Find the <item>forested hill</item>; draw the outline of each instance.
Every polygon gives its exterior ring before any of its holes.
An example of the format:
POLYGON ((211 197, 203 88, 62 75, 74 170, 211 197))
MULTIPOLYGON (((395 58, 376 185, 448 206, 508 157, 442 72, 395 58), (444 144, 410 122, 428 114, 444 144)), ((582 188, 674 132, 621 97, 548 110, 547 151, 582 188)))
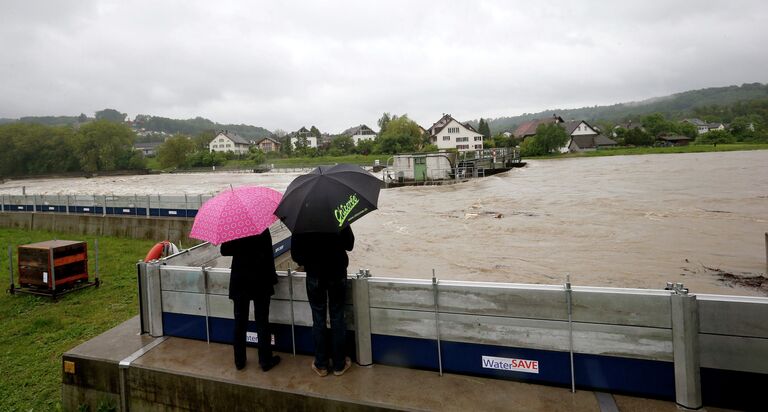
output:
POLYGON ((232 131, 246 138, 259 138, 271 136, 273 134, 268 130, 261 127, 243 124, 220 124, 201 117, 197 117, 193 119, 180 120, 154 116, 144 115, 137 115, 134 121, 134 128, 142 128, 147 131, 162 132, 173 134, 180 133, 188 135, 196 135, 202 132, 212 130, 216 131, 221 130, 227 130, 232 131))
MULTIPOLYGON (((179 133, 192 136, 205 131, 211 131, 226 130, 233 131, 246 138, 259 138, 273 135, 270 131, 261 127, 242 124, 222 124, 200 117, 182 120, 148 115, 138 115, 132 123, 134 129, 138 130, 142 128, 149 132, 164 132, 170 134, 175 134, 179 133)), ((0 124, 20 122, 25 123, 40 124, 48 126, 71 125, 80 124, 95 120, 82 114, 78 116, 34 116, 17 119, 0 118, 0 124)), ((105 119, 115 122, 124 122, 126 118, 125 114, 112 109, 106 109, 96 113, 95 119, 105 119)))
MULTIPOLYGON (((654 113, 660 113, 671 119, 677 119, 692 116, 694 109, 715 105, 721 106, 737 102, 768 98, 768 84, 752 83, 735 86, 708 88, 677 93, 669 96, 653 98, 637 102, 622 103, 608 106, 598 106, 573 109, 556 109, 510 117, 502 117, 489 120, 490 130, 494 134, 505 131, 512 131, 518 124, 529 120, 551 116, 556 114, 566 120, 574 119, 595 122, 599 120, 616 123, 632 119, 636 120, 643 116, 654 113)), ((477 120, 471 123, 477 124, 477 120)))

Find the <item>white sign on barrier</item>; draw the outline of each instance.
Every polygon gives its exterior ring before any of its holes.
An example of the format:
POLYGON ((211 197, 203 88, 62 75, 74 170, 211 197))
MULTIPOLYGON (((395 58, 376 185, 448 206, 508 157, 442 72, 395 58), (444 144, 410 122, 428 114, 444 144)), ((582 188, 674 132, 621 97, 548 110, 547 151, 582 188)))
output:
MULTIPOLYGON (((248 343, 257 344, 258 342, 258 334, 254 332, 247 332, 246 335, 246 342, 248 343)), ((275 345, 275 337, 273 333, 271 336, 271 345, 275 345)))
POLYGON ((482 356, 482 368, 503 370, 539 374, 539 364, 537 360, 530 360, 511 358, 506 358, 486 356, 482 356))

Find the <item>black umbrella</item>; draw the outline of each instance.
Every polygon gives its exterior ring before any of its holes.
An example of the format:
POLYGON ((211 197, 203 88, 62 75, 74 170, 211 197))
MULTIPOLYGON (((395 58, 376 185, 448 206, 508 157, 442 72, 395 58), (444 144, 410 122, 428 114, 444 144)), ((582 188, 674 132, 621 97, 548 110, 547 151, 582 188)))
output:
POLYGON ((376 209, 381 181, 358 166, 347 164, 340 164, 335 166, 320 166, 308 174, 299 176, 290 183, 275 213, 293 233, 323 232, 328 233, 337 232, 366 214, 376 209))

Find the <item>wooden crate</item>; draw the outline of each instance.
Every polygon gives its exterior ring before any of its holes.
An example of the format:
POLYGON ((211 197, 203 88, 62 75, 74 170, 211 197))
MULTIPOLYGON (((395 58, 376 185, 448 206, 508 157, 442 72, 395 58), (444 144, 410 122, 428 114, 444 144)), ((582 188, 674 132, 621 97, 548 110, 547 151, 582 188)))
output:
POLYGON ((29 287, 48 290, 66 289, 75 283, 88 280, 87 251, 87 243, 80 241, 54 240, 18 246, 18 262, 19 282, 22 287, 29 287))

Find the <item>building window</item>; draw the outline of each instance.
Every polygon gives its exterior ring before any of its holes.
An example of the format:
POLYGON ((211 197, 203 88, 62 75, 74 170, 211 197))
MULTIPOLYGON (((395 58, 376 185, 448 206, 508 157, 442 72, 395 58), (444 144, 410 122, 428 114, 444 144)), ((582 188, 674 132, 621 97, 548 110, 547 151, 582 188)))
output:
POLYGON ((467 149, 469 149, 469 145, 457 145, 456 148, 460 150, 467 149))
POLYGON ((475 136, 474 139, 474 141, 482 141, 482 136, 475 136))
POLYGON ((442 137, 443 142, 444 141, 450 141, 450 136, 446 136, 448 135, 442 137))
POLYGON ((468 137, 457 137, 456 140, 456 142, 468 142, 468 137))
POLYGON ((474 147, 476 149, 482 149, 482 144, 475 144, 474 147))

